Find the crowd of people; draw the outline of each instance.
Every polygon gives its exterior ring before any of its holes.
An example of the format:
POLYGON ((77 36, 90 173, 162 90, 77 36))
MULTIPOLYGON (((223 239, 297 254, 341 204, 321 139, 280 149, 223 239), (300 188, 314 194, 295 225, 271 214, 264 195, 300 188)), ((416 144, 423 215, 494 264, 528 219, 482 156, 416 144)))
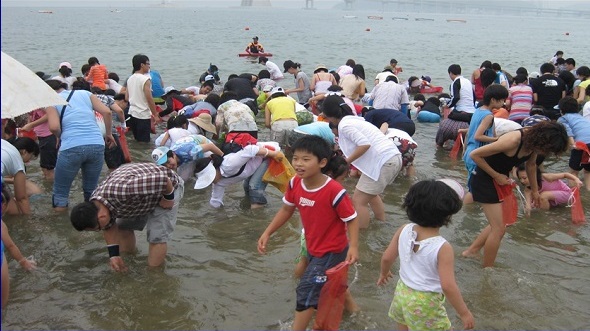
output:
MULTIPOLYGON (((506 228, 501 190, 519 180, 526 194, 526 213, 567 204, 575 188, 584 187, 590 191, 590 101, 590 70, 559 52, 536 73, 520 67, 514 76, 487 60, 466 79, 459 64, 449 65, 450 92, 426 97, 419 91, 430 86, 430 77, 411 76, 405 84, 399 77, 403 71, 394 58, 374 79, 374 87, 368 90, 364 67, 351 59, 331 72, 323 63, 316 66, 311 78, 292 60, 284 61, 283 69, 262 55, 257 62, 266 67, 258 73, 231 74, 222 84, 219 68, 211 63, 196 85, 179 89, 165 85, 159 72, 151 69, 149 56, 138 54, 131 59, 133 74, 120 85, 118 76, 92 56, 82 68, 83 76, 73 77, 70 62, 59 63, 57 77, 38 73, 69 104, 33 110, 24 118, 2 121, 2 216, 32 213, 29 196, 40 193, 39 186, 27 179, 25 164, 40 156, 39 164, 46 180, 53 181, 52 206, 56 212, 68 212, 73 181, 81 171, 84 201, 71 208, 70 220, 77 231, 101 231, 106 241, 110 266, 115 272, 128 270, 121 253, 135 251, 135 231, 147 230, 149 247, 148 266, 157 267, 163 265, 184 191, 184 181, 194 181, 194 189, 211 188, 210 206, 222 208, 226 186, 241 182, 252 209, 266 206, 266 177, 273 162, 293 167, 294 177, 284 179, 284 203, 258 241, 258 251, 265 254, 270 238, 298 209, 302 224, 302 262, 293 329, 305 330, 314 316, 327 270, 343 262, 351 264, 359 260, 358 232, 370 225, 370 219, 387 220, 382 194, 399 175, 414 176, 417 145, 412 138, 417 129, 414 121, 437 123, 436 147, 449 149, 463 139, 468 193, 454 180, 424 180, 413 184, 402 203, 410 222, 399 229, 384 252, 377 284, 385 285, 392 276, 392 263, 400 257, 399 277, 389 315, 401 329, 449 329, 451 325, 443 304, 445 297, 457 311, 466 329, 475 327, 474 318, 462 298, 454 277, 453 247, 438 232, 465 203, 480 203, 489 223, 461 255, 475 258, 483 248, 482 266, 493 267, 506 228), (125 146, 128 135, 151 151, 152 162, 131 162, 125 146), (571 153, 567 172, 544 173, 543 162, 549 155, 571 153), (359 178, 350 197, 341 182, 347 178, 359 178), (294 88, 285 88, 283 72, 293 74, 294 88), (259 141, 259 130, 270 129, 270 142, 259 141), (19 137, 16 127, 25 132, 35 131, 32 137, 19 137), (110 172, 101 182, 100 177, 105 161, 110 172)), ((32 270, 36 263, 23 257, 2 223, 2 244, 25 269, 32 270)), ((2 308, 8 298, 8 263, 2 258, 2 308)), ((256 36, 246 51, 265 52, 256 36)), ((359 309, 348 291, 345 306, 351 310, 359 309)))

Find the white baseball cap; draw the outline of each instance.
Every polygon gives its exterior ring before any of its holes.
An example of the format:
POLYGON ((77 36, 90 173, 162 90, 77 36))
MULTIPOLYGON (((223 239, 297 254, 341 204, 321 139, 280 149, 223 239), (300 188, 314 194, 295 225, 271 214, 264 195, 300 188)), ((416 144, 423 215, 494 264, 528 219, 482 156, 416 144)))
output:
POLYGON ((151 155, 153 160, 156 164, 161 165, 165 164, 167 162, 168 158, 167 153, 171 150, 167 147, 165 146, 161 146, 153 150, 151 155))

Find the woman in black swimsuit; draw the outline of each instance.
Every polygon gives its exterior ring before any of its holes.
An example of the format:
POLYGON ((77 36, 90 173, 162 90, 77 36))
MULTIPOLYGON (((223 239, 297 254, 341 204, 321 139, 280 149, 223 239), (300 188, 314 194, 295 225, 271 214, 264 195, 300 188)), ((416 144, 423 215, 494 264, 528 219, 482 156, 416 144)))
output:
POLYGON ((467 250, 461 254, 466 257, 477 256, 481 248, 484 247, 483 267, 489 267, 493 266, 502 238, 505 232, 505 226, 503 222, 502 207, 493 181, 500 185, 510 185, 509 174, 513 167, 525 161, 527 175, 531 182, 532 196, 535 203, 539 203, 540 196, 538 190, 536 175, 536 164, 537 154, 543 155, 558 154, 565 152, 569 146, 567 133, 563 125, 553 122, 543 122, 534 126, 505 134, 495 142, 476 149, 469 155, 477 165, 475 172, 472 176, 469 185, 474 201, 480 203, 489 224, 479 235, 467 250))

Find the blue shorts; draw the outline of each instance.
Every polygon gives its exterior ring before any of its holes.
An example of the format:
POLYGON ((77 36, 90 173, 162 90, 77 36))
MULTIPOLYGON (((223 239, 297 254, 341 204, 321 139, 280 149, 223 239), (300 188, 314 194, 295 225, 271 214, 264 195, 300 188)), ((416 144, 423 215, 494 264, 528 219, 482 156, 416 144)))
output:
POLYGON ((310 308, 314 308, 317 309, 321 290, 327 279, 326 275, 326 271, 344 261, 346 258, 348 250, 348 245, 341 253, 328 253, 321 257, 315 257, 311 255, 308 255, 309 263, 296 289, 297 300, 296 307, 296 311, 304 311, 310 308))

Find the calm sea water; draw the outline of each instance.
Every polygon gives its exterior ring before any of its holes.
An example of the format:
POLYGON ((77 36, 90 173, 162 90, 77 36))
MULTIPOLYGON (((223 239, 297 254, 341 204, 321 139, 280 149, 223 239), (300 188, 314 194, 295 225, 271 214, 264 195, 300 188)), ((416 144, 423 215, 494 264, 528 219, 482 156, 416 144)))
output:
MULTIPOLYGON (((335 68, 351 58, 364 65, 368 77, 373 77, 393 56, 404 69, 403 80, 412 75, 430 75, 436 85, 448 86, 447 66, 452 63, 462 64, 466 77, 486 58, 499 63, 510 72, 523 65, 533 72, 559 49, 582 64, 590 63, 587 51, 589 32, 581 29, 583 21, 526 17, 474 17, 410 13, 267 9, 127 8, 116 14, 105 8, 52 8, 53 14, 37 14, 39 8, 2 8, 2 50, 35 70, 55 74, 60 61, 72 62, 75 73, 93 55, 123 79, 131 73, 131 57, 138 52, 149 55, 153 68, 160 71, 166 84, 178 87, 192 86, 211 62, 219 66, 223 80, 231 73, 256 72, 264 68, 254 60, 236 57, 255 34, 280 66, 287 58, 302 63, 302 69, 309 74, 319 62, 335 68), (467 19, 467 24, 445 22, 447 18, 467 19), (383 15, 383 21, 367 20, 366 15, 383 15), (435 21, 415 22, 413 17, 435 18, 435 21), (407 15, 409 21, 394 21, 390 17, 407 15), (345 19, 342 15, 357 15, 357 19, 345 19)), ((11 291, 9 306, 3 314, 2 329, 287 329, 292 321, 296 281, 291 277, 297 252, 300 225, 296 216, 271 239, 269 255, 259 256, 255 242, 281 205, 280 192, 268 188, 269 208, 251 211, 239 184, 226 193, 226 207, 217 211, 208 206, 210 190, 194 191, 188 183, 173 241, 169 246, 167 265, 163 271, 146 270, 147 246, 144 233, 138 233, 138 254, 125 258, 131 271, 123 276, 109 271, 104 241, 98 233, 75 233, 66 216, 50 213, 50 193, 34 199, 34 215, 29 218, 10 218, 6 221, 13 238, 25 255, 34 255, 40 267, 33 273, 24 272, 10 257, 11 291)), ((523 218, 507 231, 494 269, 482 270, 479 261, 456 257, 457 281, 480 329, 589 329, 590 232, 588 226, 572 226, 568 207, 523 218)), ((402 196, 414 180, 400 177, 385 193, 387 222, 376 223, 361 233, 360 264, 350 270, 351 290, 363 312, 343 318, 342 329, 388 329, 395 326, 386 315, 394 288, 376 286, 381 254, 397 228, 408 220, 401 209, 402 196)), ((451 162, 447 152, 434 149, 435 124, 417 124, 417 178, 422 179, 447 177, 465 183, 465 171, 462 162, 451 162)), ((470 244, 486 221, 479 206, 466 206, 441 233, 453 244, 457 255, 470 244)), ((130 141, 133 160, 148 161, 150 152, 130 141)), ((29 166, 29 177, 51 192, 51 184, 43 181, 37 165, 29 166)), ((548 171, 566 171, 566 157, 547 161, 548 171)), ((79 181, 72 188, 72 204, 83 200, 79 181)), ((455 328, 461 328, 460 320, 449 305, 449 312, 455 328)), ((287 87, 294 85, 290 76, 281 83, 287 87)), ((590 202, 590 194, 583 192, 582 199, 590 202)), ((354 181, 345 184, 352 191, 354 181)))

